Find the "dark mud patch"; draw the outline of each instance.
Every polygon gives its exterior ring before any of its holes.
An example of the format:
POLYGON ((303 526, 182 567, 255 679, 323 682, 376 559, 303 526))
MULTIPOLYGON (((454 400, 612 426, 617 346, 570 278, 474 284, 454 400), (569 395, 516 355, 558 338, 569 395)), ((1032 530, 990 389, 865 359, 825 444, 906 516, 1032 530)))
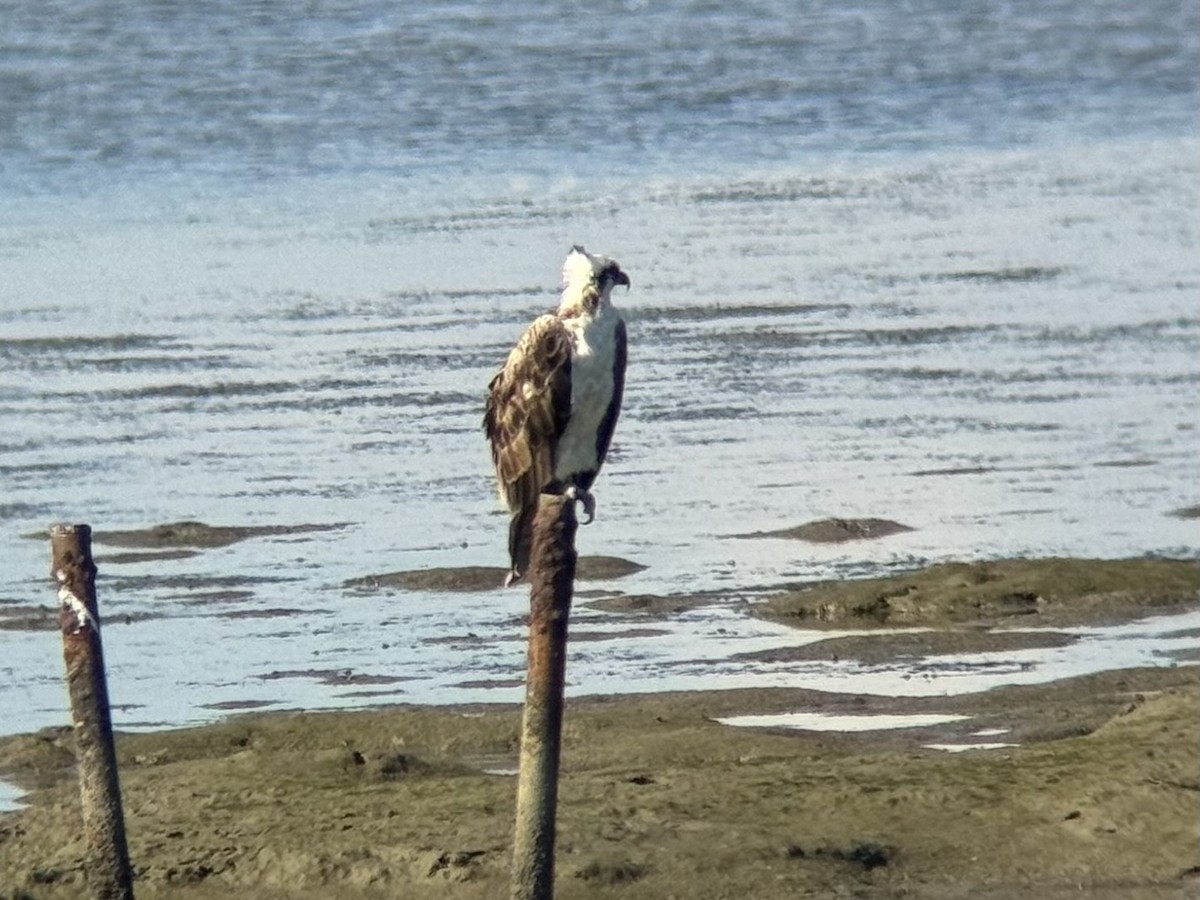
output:
POLYGON ((828 660, 832 661, 851 660, 874 665, 897 661, 949 655, 1064 647, 1078 640, 1077 636, 1059 632, 1010 632, 972 629, 964 631, 933 631, 914 633, 876 633, 829 638, 805 645, 736 654, 731 658, 748 661, 782 663, 797 661, 828 660))
POLYGON ((0 630, 15 631, 43 631, 56 630, 60 628, 57 607, 47 607, 31 605, 0 606, 0 630))
MULTIPOLYGON (((0 503, 0 520, 31 518, 35 516, 44 514, 48 508, 44 506, 25 503, 0 503)), ((7 449, 4 445, 0 444, 0 453, 7 449)), ((46 535, 42 535, 43 540, 46 535)))
POLYGON ((450 568, 437 568, 403 571, 365 576, 347 580, 342 585, 344 589, 363 593, 390 590, 449 592, 473 592, 494 589, 502 586, 507 570, 499 567, 465 566, 450 568))
POLYGON ((609 556, 596 555, 592 556, 583 556, 578 559, 576 576, 578 580, 589 581, 600 581, 625 577, 645 570, 647 566, 622 558, 609 556))
POLYGON ((640 307, 629 315, 640 322, 701 323, 708 326, 717 320, 756 318, 780 319, 792 317, 804 317, 827 312, 845 311, 848 307, 838 304, 741 304, 726 306, 715 304, 692 307, 640 307))
POLYGON ((99 580, 106 591, 163 591, 182 592, 161 595, 161 599, 189 601, 195 599, 202 601, 233 591, 246 591, 250 585, 274 585, 298 582, 299 577, 268 575, 235 575, 231 576, 188 574, 166 576, 158 575, 110 575, 100 572, 99 580))
POLYGON ((191 548, 208 549, 228 546, 251 538, 290 536, 339 530, 347 527, 347 523, 284 525, 276 526, 215 526, 193 521, 181 521, 142 529, 97 531, 93 536, 94 542, 102 545, 141 549, 160 549, 191 548))
POLYGON ((407 693, 403 688, 395 687, 370 690, 361 690, 345 691, 338 694, 338 698, 351 699, 368 699, 389 697, 393 698, 400 694, 407 693))
MULTIPOLYGON (((395 590, 441 592, 477 592, 501 588, 508 570, 499 567, 465 566, 402 571, 356 578, 343 582, 344 589, 360 592, 373 592, 381 590, 395 590)), ((576 578, 580 581, 599 581, 619 578, 644 570, 645 566, 625 559, 607 556, 582 556, 577 561, 576 578)))
POLYGON ((1197 638, 1197 646, 1200 646, 1200 628, 1184 628, 1162 634, 1162 638, 1197 638))
POLYGON ((629 628, 618 631, 572 630, 567 634, 570 643, 600 642, 614 640, 660 637, 672 634, 671 630, 656 628, 629 628))
POLYGON ((1062 267, 1028 266, 992 269, 964 270, 937 274, 930 276, 930 281, 973 282, 990 284, 1013 283, 1027 283, 1051 280, 1058 277, 1067 270, 1062 267))
POLYGON ((895 848, 872 841, 855 841, 844 847, 819 846, 806 848, 800 844, 789 844, 785 851, 786 859, 825 859, 833 861, 850 863, 869 871, 889 864, 895 854, 895 848))
POLYGON ((809 522, 791 528, 732 535, 738 539, 781 538, 793 539, 816 543, 839 543, 852 541, 876 539, 915 530, 911 527, 891 520, 873 518, 851 519, 831 518, 809 522))
POLYGON ((581 604, 589 608, 611 613, 634 614, 655 617, 666 617, 679 614, 717 602, 721 596, 715 593, 705 592, 701 593, 674 595, 659 595, 645 594, 607 596, 581 604))
POLYGON ((1158 655, 1166 657, 1178 663, 1187 663, 1191 664, 1200 663, 1200 646, 1195 647, 1179 649, 1164 652, 1158 655))
POLYGON ((1190 520, 1195 519, 1200 519, 1200 504, 1176 509, 1168 513, 1169 516, 1177 518, 1190 520))
POLYGON ((1045 559, 941 564, 907 574, 875 579, 819 583, 775 594, 754 608, 756 614, 787 624, 811 627, 834 625, 841 627, 921 626, 954 624, 1015 625, 1034 627, 1122 621, 1134 617, 1178 611, 1194 606, 1200 589, 1200 568, 1193 561, 1136 559, 1116 560, 1045 559))
POLYGON ((229 711, 243 711, 261 709, 271 706, 276 705, 279 701, 267 700, 256 700, 249 699, 243 700, 218 701, 206 704, 201 704, 199 708, 212 710, 229 711))
POLYGON ((220 618, 237 620, 252 619, 262 619, 292 617, 304 617, 330 614, 332 610, 322 609, 313 609, 309 610, 294 608, 274 607, 257 609, 245 609, 225 610, 213 614, 215 618, 220 618))
POLYGON ((27 353, 40 356, 80 352, 119 355, 133 351, 162 348, 177 348, 179 339, 173 336, 130 333, 121 333, 116 335, 78 336, 73 335, 46 337, 12 338, 0 339, 0 350, 27 353))
POLYGON ((256 595, 252 590, 224 589, 215 591, 169 596, 163 599, 181 600, 185 605, 203 605, 247 602, 253 599, 256 595))
POLYGON ((508 678, 506 679, 478 679, 466 680, 454 683, 453 687, 464 689, 504 689, 524 686, 524 680, 520 678, 508 678))
POLYGON ((464 634, 435 636, 422 639, 422 643, 432 645, 446 645, 463 647, 480 646, 488 643, 488 640, 472 632, 464 634))
POLYGON ((150 562, 164 562, 175 561, 192 558, 200 555, 200 551, 188 549, 176 549, 159 552, 151 551, 137 551, 97 554, 95 558, 98 565, 113 564, 132 564, 150 562))
POLYGON ((574 874, 575 878, 598 885, 617 885, 628 884, 643 879, 650 869, 648 865, 626 859, 618 861, 593 861, 583 865, 574 874))
POLYGON ((368 685, 388 685, 415 680, 413 676, 398 676, 376 675, 355 672, 349 669, 304 669, 302 670, 277 670, 258 676, 259 680, 268 681, 291 679, 311 679, 325 685, 335 686, 368 685))
MULTIPOLYGON (((0 606, 0 630, 13 631, 58 631, 60 627, 58 607, 48 607, 28 605, 0 606)), ((105 626, 116 625, 127 625, 147 620, 163 618, 160 614, 144 612, 124 614, 108 612, 100 614, 101 624, 105 626)))
POLYGON ((933 476, 937 477, 987 474, 996 471, 996 467, 974 466, 965 466, 948 468, 915 470, 907 474, 914 477, 928 477, 933 476))

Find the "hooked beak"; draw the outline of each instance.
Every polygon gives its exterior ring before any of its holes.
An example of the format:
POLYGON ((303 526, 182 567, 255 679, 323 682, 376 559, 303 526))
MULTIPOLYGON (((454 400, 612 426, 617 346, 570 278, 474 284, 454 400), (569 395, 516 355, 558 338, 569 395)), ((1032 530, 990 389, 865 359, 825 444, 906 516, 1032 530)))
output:
POLYGON ((624 285, 628 290, 631 286, 631 282, 628 276, 621 270, 617 269, 613 276, 613 285, 624 285))

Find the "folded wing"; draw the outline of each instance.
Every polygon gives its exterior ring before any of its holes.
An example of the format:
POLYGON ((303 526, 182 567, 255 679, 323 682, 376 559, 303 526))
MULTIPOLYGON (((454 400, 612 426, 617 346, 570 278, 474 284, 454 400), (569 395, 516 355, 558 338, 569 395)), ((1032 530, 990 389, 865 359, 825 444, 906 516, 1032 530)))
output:
POLYGON ((513 513, 536 506, 539 494, 554 482, 554 452, 559 439, 566 428, 571 409, 571 335, 556 315, 546 314, 535 320, 509 355, 504 366, 491 381, 485 405, 484 426, 490 445, 500 495, 513 513))

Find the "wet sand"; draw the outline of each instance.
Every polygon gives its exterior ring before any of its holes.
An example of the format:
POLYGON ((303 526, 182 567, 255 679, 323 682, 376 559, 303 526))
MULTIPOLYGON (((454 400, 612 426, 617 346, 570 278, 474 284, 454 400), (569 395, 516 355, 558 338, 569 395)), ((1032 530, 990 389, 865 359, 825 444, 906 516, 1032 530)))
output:
MULTIPOLYGON (((1085 896, 1137 900, 1192 897, 1200 884, 1197 761, 1200 670, 1170 664, 950 697, 889 697, 773 689, 583 698, 569 702, 565 731, 558 860, 558 897, 790 898, 804 896, 882 898, 1049 898, 1085 896), (802 712, 836 727, 870 716, 937 716, 941 724, 854 732, 728 726, 717 719, 802 712), (1001 746, 950 752, 974 744, 1001 746)), ((489 705, 457 708, 399 707, 362 712, 249 713, 203 728, 120 736, 118 746, 138 896, 213 898, 249 892, 260 898, 493 897, 506 895, 519 707, 489 705)), ((65 898, 82 896, 82 853, 68 728, 0 740, 0 773, 33 790, 26 810, 0 816, 0 897, 65 898)), ((1133 618, 1195 601, 1195 564, 1136 569, 1073 560, 1092 580, 1073 580, 1074 567, 1021 560, 1025 577, 1041 571, 1035 616, 1080 622, 1133 618), (1093 600, 1097 584, 1135 576, 1139 591, 1124 591, 1123 606, 1093 600)), ((929 617, 930 631, 888 637, 867 632, 814 645, 823 653, 956 653, 990 631, 974 614, 929 617)), ((897 591, 922 580, 913 574, 868 589, 897 591)), ((1071 637, 1041 632, 1042 647, 1071 637)), ((1008 572, 999 562, 984 571, 1008 572)))

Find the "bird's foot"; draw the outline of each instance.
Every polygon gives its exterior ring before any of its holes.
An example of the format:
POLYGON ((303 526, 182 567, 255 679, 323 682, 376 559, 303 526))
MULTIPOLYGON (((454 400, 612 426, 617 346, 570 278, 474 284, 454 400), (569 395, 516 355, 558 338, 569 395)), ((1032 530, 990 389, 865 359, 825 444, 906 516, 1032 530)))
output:
POLYGON ((591 523, 594 519, 596 504, 594 496, 589 491, 581 489, 573 485, 568 487, 564 493, 571 501, 582 503, 584 511, 586 517, 582 524, 586 525, 591 523))

